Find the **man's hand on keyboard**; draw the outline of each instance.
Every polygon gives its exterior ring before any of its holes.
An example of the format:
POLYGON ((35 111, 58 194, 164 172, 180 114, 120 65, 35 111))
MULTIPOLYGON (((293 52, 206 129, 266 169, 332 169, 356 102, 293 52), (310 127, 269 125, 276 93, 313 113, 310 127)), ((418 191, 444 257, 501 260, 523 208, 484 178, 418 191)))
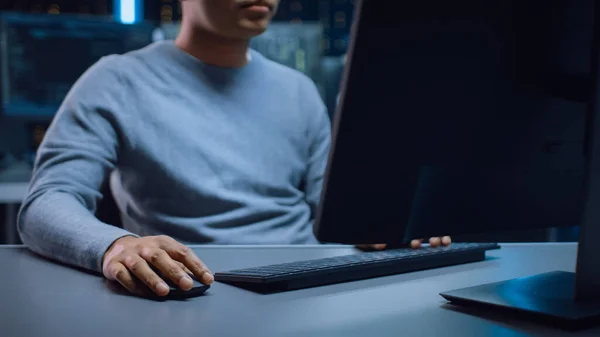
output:
MULTIPOLYGON (((447 236, 442 237, 436 237, 430 238, 429 242, 431 247, 437 247, 441 245, 444 246, 449 246, 451 243, 451 237, 447 236)), ((373 244, 369 245, 357 245, 357 248, 362 249, 367 249, 382 250, 386 248, 387 244, 373 244)), ((415 249, 420 248, 423 242, 423 239, 417 239, 411 241, 411 247, 415 249)))
POLYGON ((116 240, 106 253, 103 259, 103 274, 108 280, 117 281, 133 294, 144 295, 150 290, 160 296, 165 296, 170 292, 170 288, 163 278, 167 278, 183 290, 190 290, 193 286, 193 281, 189 276, 194 276, 199 281, 207 285, 213 282, 213 277, 209 270, 191 249, 167 236, 152 236, 140 238, 128 236, 116 240))

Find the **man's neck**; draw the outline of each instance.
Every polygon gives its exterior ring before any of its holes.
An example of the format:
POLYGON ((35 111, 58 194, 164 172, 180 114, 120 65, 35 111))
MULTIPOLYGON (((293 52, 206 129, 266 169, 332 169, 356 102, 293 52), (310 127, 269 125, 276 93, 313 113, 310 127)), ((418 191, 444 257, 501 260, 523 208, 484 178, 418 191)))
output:
POLYGON ((237 40, 220 37, 210 33, 196 30, 182 26, 182 29, 175 42, 176 46, 205 63, 226 68, 239 68, 245 66, 249 61, 249 41, 243 40, 237 40))

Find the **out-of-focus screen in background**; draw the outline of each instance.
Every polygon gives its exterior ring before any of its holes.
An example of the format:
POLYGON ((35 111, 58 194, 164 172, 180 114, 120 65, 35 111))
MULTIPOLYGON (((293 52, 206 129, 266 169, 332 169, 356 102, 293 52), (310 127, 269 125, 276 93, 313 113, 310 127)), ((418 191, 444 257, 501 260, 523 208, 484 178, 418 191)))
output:
POLYGON ((20 14, 4 14, 1 18, 1 51, 0 58, 2 73, 1 81, 2 111, 4 115, 17 117, 22 116, 40 118, 51 118, 73 84, 85 70, 102 57, 109 54, 120 54, 143 47, 151 41, 152 26, 145 24, 127 25, 100 18, 79 18, 75 16, 20 14))

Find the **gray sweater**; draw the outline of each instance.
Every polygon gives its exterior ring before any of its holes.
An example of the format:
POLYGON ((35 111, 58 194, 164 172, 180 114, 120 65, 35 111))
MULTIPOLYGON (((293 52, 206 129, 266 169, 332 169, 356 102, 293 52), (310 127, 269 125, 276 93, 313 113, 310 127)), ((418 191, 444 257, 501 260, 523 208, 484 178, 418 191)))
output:
POLYGON ((317 207, 330 144, 330 124, 326 109, 315 86, 310 79, 296 71, 272 62, 253 50, 251 63, 242 68, 220 68, 203 63, 177 48, 172 41, 156 43, 135 52, 105 57, 87 71, 72 88, 54 119, 38 152, 29 193, 20 211, 18 225, 21 239, 32 251, 64 263, 100 272, 102 255, 117 238, 132 234, 141 236, 165 234, 187 244, 297 244, 316 243, 312 230, 312 221, 317 207), (94 216, 101 198, 101 186, 108 180, 121 213, 123 229, 101 222, 94 216))

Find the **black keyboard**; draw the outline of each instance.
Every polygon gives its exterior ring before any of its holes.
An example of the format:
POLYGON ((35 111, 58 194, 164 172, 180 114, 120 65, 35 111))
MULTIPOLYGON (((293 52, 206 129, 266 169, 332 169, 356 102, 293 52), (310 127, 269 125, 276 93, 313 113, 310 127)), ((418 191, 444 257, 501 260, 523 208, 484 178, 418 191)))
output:
POLYGON ((356 254, 270 265, 230 271, 215 273, 215 280, 221 282, 259 292, 273 292, 291 290, 377 277, 480 261, 484 260, 486 251, 501 248, 497 243, 454 243, 447 247, 424 247, 417 249, 405 248, 371 252, 362 252, 356 254))

